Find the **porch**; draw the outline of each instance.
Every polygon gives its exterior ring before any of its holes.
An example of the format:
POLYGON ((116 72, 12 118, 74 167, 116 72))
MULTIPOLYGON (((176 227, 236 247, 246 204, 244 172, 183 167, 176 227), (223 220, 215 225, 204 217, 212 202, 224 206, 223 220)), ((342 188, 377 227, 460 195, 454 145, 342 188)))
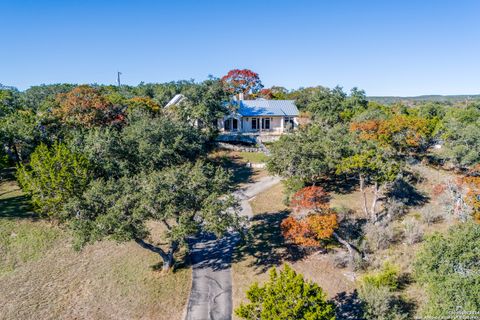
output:
POLYGON ((220 120, 219 127, 220 131, 226 133, 237 133, 257 135, 278 135, 291 130, 296 127, 295 118, 293 117, 272 116, 254 117, 231 116, 220 120))

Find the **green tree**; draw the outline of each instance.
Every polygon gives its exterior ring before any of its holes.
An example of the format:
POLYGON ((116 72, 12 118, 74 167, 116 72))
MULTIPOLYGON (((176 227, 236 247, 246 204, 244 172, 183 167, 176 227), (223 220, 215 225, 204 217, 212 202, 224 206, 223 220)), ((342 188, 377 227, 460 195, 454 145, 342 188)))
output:
POLYGON ((455 311, 480 311, 480 265, 478 259, 480 255, 480 225, 470 222, 458 225, 450 228, 447 233, 436 233, 427 238, 417 256, 414 264, 415 278, 425 288, 428 295, 428 301, 423 310, 424 315, 435 316, 453 316, 455 311))
POLYGON ((445 139, 446 154, 448 158, 452 159, 456 165, 461 167, 470 166, 480 163, 480 106, 476 104, 472 104, 464 108, 453 108, 448 111, 443 120, 443 139, 445 139))
MULTIPOLYGON (((70 218, 64 214, 63 209, 64 204, 72 198, 81 194, 88 184, 91 178, 88 161, 82 155, 74 153, 68 149, 66 145, 57 143, 50 148, 43 144, 39 145, 32 154, 28 165, 20 165, 17 172, 18 180, 23 190, 31 197, 32 203, 38 212, 51 218, 59 220, 64 220, 70 218)), ((74 214, 74 211, 68 214, 74 214)))
POLYGON ((258 283, 254 283, 247 292, 247 297, 251 303, 242 304, 234 311, 238 316, 244 319, 253 320, 288 320, 292 319, 325 320, 331 320, 335 319, 335 312, 334 305, 326 300, 326 296, 320 287, 314 283, 304 280, 303 276, 297 273, 289 266, 285 265, 284 269, 277 273, 276 269, 272 268, 270 272, 270 280, 263 286, 259 286, 258 283))
POLYGON ((185 244, 188 237, 196 235, 200 231, 212 232, 221 236, 230 228, 238 227, 240 222, 236 213, 236 203, 232 196, 225 196, 229 191, 229 177, 225 171, 212 165, 200 161, 193 164, 189 163, 157 171, 144 172, 132 177, 122 177, 116 180, 96 180, 79 198, 72 198, 65 208, 66 215, 70 217, 70 224, 76 233, 78 247, 105 238, 112 238, 118 241, 135 240, 139 245, 156 253, 162 258, 164 270, 169 270, 174 265, 174 254, 180 246, 185 244), (150 221, 156 221, 164 225, 166 232, 164 246, 157 246, 148 242, 149 229, 146 224, 150 221), (68 214, 75 211, 75 215, 68 214))
POLYGON ((199 128, 207 132, 211 138, 218 131, 217 120, 222 117, 227 113, 227 103, 231 97, 229 95, 224 89, 221 81, 215 78, 211 78, 201 83, 187 87, 181 92, 186 98, 179 105, 173 106, 181 121, 195 125, 199 128))
POLYGON ((350 141, 351 137, 346 126, 339 124, 333 127, 324 124, 314 123, 290 134, 281 136, 280 140, 274 144, 271 149, 271 156, 267 164, 268 170, 273 173, 278 174, 287 178, 295 178, 303 180, 303 182, 309 184, 317 182, 321 179, 335 174, 336 168, 342 159, 351 153, 350 141))
POLYGON ((386 183, 394 181, 401 169, 400 165, 388 151, 379 147, 372 143, 361 143, 357 146, 357 150, 353 155, 343 158, 337 167, 337 174, 345 173, 346 174, 354 174, 358 176, 361 191, 363 200, 363 209, 366 216, 370 218, 373 222, 377 221, 377 202, 384 190, 386 183), (372 184, 374 193, 370 208, 367 203, 366 188, 368 184, 372 184))
POLYGON ((0 119, 0 139, 1 143, 8 151, 8 152, 17 163, 27 159, 29 154, 42 139, 42 132, 36 115, 32 110, 26 109, 19 109, 14 112, 8 114, 1 118, 0 119))

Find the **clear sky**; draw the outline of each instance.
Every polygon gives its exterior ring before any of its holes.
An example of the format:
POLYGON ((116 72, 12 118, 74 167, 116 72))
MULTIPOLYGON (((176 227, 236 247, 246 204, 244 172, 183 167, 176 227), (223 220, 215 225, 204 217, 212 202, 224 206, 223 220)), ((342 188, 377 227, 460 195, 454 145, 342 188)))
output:
POLYGON ((123 83, 135 85, 141 82, 162 82, 185 79, 205 80, 208 75, 221 76, 233 68, 249 68, 259 73, 265 86, 278 85, 291 89, 303 86, 322 85, 331 87, 339 84, 347 90, 355 86, 366 90, 368 95, 471 94, 480 93, 480 0, 367 1, 323 0, 229 1, 198 0, 168 1, 123 0, 109 1, 0 0, 0 83, 25 89, 32 85, 63 82, 115 84, 117 70, 121 71, 123 83))

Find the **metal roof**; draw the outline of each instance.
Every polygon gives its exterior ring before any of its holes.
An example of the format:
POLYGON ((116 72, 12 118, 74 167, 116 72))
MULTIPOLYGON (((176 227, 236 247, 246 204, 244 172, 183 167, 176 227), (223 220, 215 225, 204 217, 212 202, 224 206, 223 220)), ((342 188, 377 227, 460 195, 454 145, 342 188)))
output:
POLYGON ((186 98, 183 94, 176 94, 165 106, 165 108, 169 107, 169 106, 177 104, 186 98))
POLYGON ((239 102, 240 104, 238 109, 238 113, 245 117, 258 116, 298 116, 299 112, 293 100, 265 100, 246 100, 234 101, 233 103, 238 105, 239 102))

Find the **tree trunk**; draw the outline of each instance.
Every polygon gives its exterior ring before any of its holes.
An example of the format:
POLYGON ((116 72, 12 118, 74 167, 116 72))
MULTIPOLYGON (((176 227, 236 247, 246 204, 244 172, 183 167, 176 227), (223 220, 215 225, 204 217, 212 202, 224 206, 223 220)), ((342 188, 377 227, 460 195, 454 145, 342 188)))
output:
POLYGON ((168 252, 166 252, 162 249, 146 242, 142 239, 135 239, 136 242, 143 248, 151 251, 158 254, 162 259, 163 264, 162 269, 164 271, 169 271, 173 268, 174 264, 174 254, 178 248, 178 242, 175 241, 171 243, 168 252))
POLYGON ((354 251, 361 256, 363 256, 361 252, 356 247, 352 245, 348 242, 342 238, 335 232, 333 232, 333 234, 334 238, 346 247, 349 253, 351 262, 352 264, 354 261, 355 256, 354 255, 354 251))
POLYGON ((360 172, 359 176, 360 184, 360 190, 362 194, 363 200, 363 209, 366 217, 368 218, 369 216, 369 214, 367 206, 367 200, 365 190, 365 183, 363 175, 360 172))
POLYGON ((371 209, 371 216, 372 222, 376 222, 377 218, 376 209, 376 205, 378 198, 379 191, 378 182, 375 182, 374 185, 374 194, 371 209))
POLYGON ((21 164, 21 160, 22 160, 17 148, 14 142, 11 142, 10 147, 11 145, 11 150, 13 150, 15 157, 15 162, 19 165, 21 164))

